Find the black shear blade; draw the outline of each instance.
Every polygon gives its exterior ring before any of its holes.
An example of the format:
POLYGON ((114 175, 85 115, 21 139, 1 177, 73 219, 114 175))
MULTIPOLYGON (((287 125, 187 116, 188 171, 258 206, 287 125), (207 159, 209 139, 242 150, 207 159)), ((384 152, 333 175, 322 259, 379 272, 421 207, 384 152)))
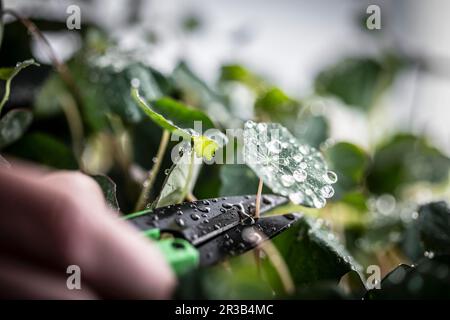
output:
MULTIPOLYGON (((207 241, 236 226, 253 215, 255 206, 256 196, 237 196, 194 201, 155 209, 152 212, 130 219, 131 222, 140 229, 144 231, 153 228, 159 228, 161 232, 166 232, 185 239, 195 246, 198 246, 207 241)), ((261 203, 261 214, 287 202, 287 198, 274 195, 263 195, 261 203)))
POLYGON ((301 214, 292 213, 294 214, 288 214, 276 216, 263 217, 250 224, 240 223, 232 228, 198 247, 200 254, 200 266, 209 266, 217 263, 229 257, 242 254, 258 246, 264 241, 272 238, 289 228, 295 222, 301 218, 301 214))

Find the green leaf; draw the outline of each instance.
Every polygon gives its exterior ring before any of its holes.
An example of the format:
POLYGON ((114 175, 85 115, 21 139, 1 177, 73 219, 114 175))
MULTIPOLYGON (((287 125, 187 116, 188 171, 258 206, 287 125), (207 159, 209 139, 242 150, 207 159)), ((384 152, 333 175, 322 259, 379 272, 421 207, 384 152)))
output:
POLYGON ((318 150, 305 144, 301 144, 285 127, 276 123, 255 123, 249 120, 244 126, 244 161, 274 192, 289 197, 292 202, 310 207, 321 208, 326 205, 326 199, 333 196, 334 190, 331 184, 336 182, 336 174, 328 170, 326 162, 318 150))
POLYGON ((4 95, 0 103, 0 114, 8 99, 9 99, 11 82, 16 75, 22 70, 32 65, 39 66, 33 59, 32 59, 17 63, 17 65, 13 68, 0 68, 0 80, 2 80, 6 81, 4 93, 4 95))
POLYGON ((43 118, 52 116, 62 111, 60 104, 60 97, 69 94, 69 93, 58 73, 52 73, 45 81, 41 88, 39 90, 36 96, 33 110, 36 118, 43 118))
POLYGON ((432 259, 424 259, 413 267, 404 264, 400 265, 384 277, 381 283, 381 289, 373 289, 368 291, 365 296, 365 299, 372 300, 412 299, 446 299, 450 298, 450 261, 449 256, 444 256, 432 259))
MULTIPOLYGON (((361 268, 345 249, 343 245, 339 243, 335 235, 324 226, 324 220, 320 219, 315 219, 305 216, 292 227, 273 239, 274 243, 287 264, 295 284, 298 289, 305 285, 327 280, 337 283, 343 275, 352 270, 360 270, 361 268)), ((273 275, 269 267, 269 275, 273 275)))
MULTIPOLYGON (((88 129, 94 131, 103 130, 108 124, 107 114, 111 113, 119 115, 125 124, 135 124, 146 118, 129 94, 130 82, 139 83, 144 98, 154 100, 162 97, 166 92, 168 81, 161 73, 143 63, 135 56, 122 52, 103 35, 98 32, 89 31, 87 35, 87 40, 83 50, 67 63, 77 85, 82 99, 82 115, 88 129)), ((60 94, 60 85, 53 84, 55 95, 60 94)), ((47 109, 53 110, 51 100, 46 101, 51 105, 47 109)))
POLYGON ((450 254, 450 209, 445 201, 438 202, 434 202, 421 206, 419 210, 419 217, 417 223, 419 228, 421 239, 425 249, 429 255, 442 254, 450 254))
POLYGON ((0 119, 0 149, 1 149, 13 143, 19 139, 23 135, 30 125, 32 121, 33 117, 31 112, 27 110, 18 109, 14 109, 7 113, 4 117, 0 119))
POLYGON ((297 139, 299 139, 301 142, 309 144, 314 147, 319 148, 324 141, 329 137, 329 125, 327 119, 322 115, 315 115, 304 113, 297 122, 297 123, 294 127, 293 133, 297 139))
POLYGON ((200 169, 201 164, 196 158, 195 153, 190 146, 186 145, 181 147, 180 151, 181 155, 177 161, 172 166, 164 183, 160 194, 158 198, 155 202, 155 206, 156 208, 183 202, 187 195, 192 191, 200 169))
POLYGON ((363 186, 366 171, 369 164, 369 158, 365 151, 359 147, 350 143, 342 142, 334 145, 326 150, 325 156, 329 161, 331 169, 338 175, 338 181, 334 187, 336 192, 336 198, 339 199, 347 193, 355 191, 362 188, 363 186))
POLYGON ((172 133, 193 141, 196 154, 201 157, 205 157, 207 160, 211 160, 217 150, 220 146, 218 142, 208 137, 202 135, 202 131, 214 128, 212 121, 201 111, 185 105, 170 98, 163 98, 156 101, 149 106, 140 95, 137 88, 132 88, 131 94, 134 100, 150 119, 162 128, 172 133))
POLYGON ((232 127, 236 120, 233 116, 228 105, 225 97, 211 88, 188 67, 186 63, 180 62, 174 70, 171 78, 176 88, 181 94, 182 100, 188 104, 198 106, 212 119, 217 123, 221 124, 225 127, 232 127))
POLYGON ((246 68, 240 65, 232 64, 234 65, 226 65, 222 66, 221 70, 220 81, 223 82, 233 81, 234 82, 239 82, 245 85, 254 91, 258 94, 266 90, 268 85, 265 80, 252 72, 246 68))
POLYGON ((182 27, 185 31, 190 33, 194 32, 198 30, 202 27, 202 23, 201 18, 195 15, 191 14, 183 18, 182 23, 182 27))
POLYGON ((221 167, 220 176, 221 183, 220 194, 222 196, 230 196, 239 195, 256 194, 257 189, 258 185, 258 178, 255 174, 247 165, 241 164, 226 164, 221 167))
POLYGON ((9 147, 5 149, 5 152, 17 157, 21 158, 58 169, 74 170, 78 168, 77 162, 71 149, 67 147, 64 143, 47 134, 38 132, 28 134, 24 135, 21 139, 9 147))
POLYGON ((368 172, 367 181, 367 185, 370 191, 377 194, 389 193, 394 194, 399 192, 406 185, 420 181, 425 181, 433 183, 438 183, 447 181, 450 167, 450 159, 443 154, 437 149, 429 144, 425 139, 407 134, 398 134, 377 148, 371 165, 368 172))
POLYGON ((103 193, 106 201, 108 205, 111 209, 115 211, 119 211, 120 210, 118 202, 116 196, 116 191, 117 187, 113 180, 107 176, 105 175, 92 175, 91 177, 97 182, 102 190, 103 193))
POLYGON ((315 88, 317 93, 323 95, 330 95, 338 97, 347 105, 366 111, 372 106, 378 97, 391 83, 396 69, 391 60, 387 58, 381 62, 367 58, 347 58, 321 72, 315 79, 315 88))

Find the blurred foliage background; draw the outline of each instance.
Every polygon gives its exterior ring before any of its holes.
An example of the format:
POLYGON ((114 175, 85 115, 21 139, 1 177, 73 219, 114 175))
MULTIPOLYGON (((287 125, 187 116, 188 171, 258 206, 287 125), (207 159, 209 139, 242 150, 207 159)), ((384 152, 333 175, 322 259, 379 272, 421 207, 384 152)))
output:
MULTIPOLYGON (((59 169, 79 169, 94 176, 103 188, 112 206, 124 213, 132 213, 148 171, 152 168, 162 134, 160 127, 148 120, 130 96, 130 84, 133 79, 139 79, 141 94, 149 101, 167 97, 203 111, 219 129, 241 128, 246 120, 280 122, 301 141, 320 149, 338 176, 335 195, 323 210, 290 205, 278 212, 303 212, 306 216, 293 228, 272 241, 287 265, 296 289, 290 296, 284 292, 279 275, 265 255, 261 257, 261 267, 256 266, 253 253, 231 259, 228 263, 190 274, 183 278, 177 294, 181 298, 252 298, 357 299, 450 298, 450 210, 447 203, 450 193, 448 174, 450 165, 447 124, 450 92, 448 68, 449 48, 431 35, 440 30, 443 38, 448 35, 447 20, 434 0, 425 5, 415 1, 376 1, 382 9, 382 30, 368 31, 362 22, 367 17, 365 1, 343 1, 339 6, 331 1, 320 1, 313 5, 303 1, 231 2, 221 1, 116 1, 72 1, 81 7, 82 29, 74 31, 66 30, 66 1, 3 1, 3 7, 13 9, 34 22, 49 41, 64 68, 55 68, 42 41, 30 35, 20 22, 5 13, 1 27, 0 76, 4 96, 7 81, 17 63, 33 58, 41 64, 24 67, 12 80, 10 98, 1 111, 0 128, 0 149, 3 156, 17 157, 59 169), (381 267, 381 289, 369 290, 371 271, 371 264, 381 267), (422 12, 422 18, 409 25, 418 12, 422 12)), ((198 199, 256 193, 258 178, 247 165, 202 165, 192 192, 198 199)), ((170 153, 165 153, 150 199, 156 199, 171 165, 170 153)))

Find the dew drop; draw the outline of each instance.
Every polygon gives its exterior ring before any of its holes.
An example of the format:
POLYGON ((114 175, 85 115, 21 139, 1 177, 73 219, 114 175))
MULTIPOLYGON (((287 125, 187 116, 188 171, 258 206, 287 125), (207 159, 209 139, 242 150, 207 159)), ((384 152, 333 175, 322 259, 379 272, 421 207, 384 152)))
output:
POLYGON ((178 218, 175 220, 177 224, 181 227, 184 227, 185 225, 185 223, 183 219, 182 218, 178 218))
POLYGON ((325 206, 326 202, 324 198, 320 197, 314 197, 313 200, 314 207, 319 208, 323 208, 325 206))
POLYGON ((299 163, 303 161, 303 156, 300 154, 295 154, 293 157, 294 161, 299 163))
POLYGON ((255 124, 255 122, 250 120, 245 123, 245 128, 251 129, 254 128, 255 124))
POLYGON ((332 184, 336 183, 338 179, 336 173, 332 171, 327 171, 325 175, 324 174, 324 179, 326 183, 332 184))
POLYGON ((267 129, 267 125, 264 123, 258 123, 257 126, 257 130, 261 132, 261 131, 265 131, 267 129))
POLYGON ((309 153, 309 151, 307 147, 303 145, 301 145, 299 149, 300 152, 304 155, 310 154, 309 153))
POLYGON ((279 140, 271 140, 267 145, 267 147, 270 153, 274 154, 278 154, 280 153, 282 149, 282 145, 279 140))
POLYGON ((167 175, 169 174, 170 170, 171 169, 165 169, 164 174, 167 175))
POLYGON ((436 254, 432 251, 425 251, 424 254, 424 256, 430 259, 433 259, 435 255, 436 254))
POLYGON ((266 196, 263 196, 262 198, 262 202, 267 205, 271 205, 273 202, 274 201, 270 198, 266 196))
POLYGON ((232 208, 232 204, 228 203, 223 203, 222 206, 223 208, 228 209, 232 208))
POLYGON ((307 166, 306 162, 301 162, 299 166, 301 170, 302 168, 304 171, 307 167, 307 166))
POLYGON ((199 220, 201 218, 196 214, 191 214, 191 219, 195 221, 199 220))
POLYGON ((304 169, 294 170, 293 175, 294 179, 298 182, 304 182, 306 180, 307 176, 307 173, 304 169))
POLYGON ((210 212, 210 208, 208 207, 198 207, 198 210, 205 213, 209 213, 210 212))
POLYGON ((292 186, 294 184, 295 180, 293 176, 289 175, 282 175, 281 178, 281 182, 283 186, 288 187, 292 186))
POLYGON ((140 84, 140 80, 136 78, 133 78, 131 81, 131 86, 134 88, 139 88, 140 84))
POLYGON ((323 197, 328 199, 329 198, 333 197, 334 193, 334 189, 333 187, 329 185, 326 185, 321 188, 320 192, 323 197))

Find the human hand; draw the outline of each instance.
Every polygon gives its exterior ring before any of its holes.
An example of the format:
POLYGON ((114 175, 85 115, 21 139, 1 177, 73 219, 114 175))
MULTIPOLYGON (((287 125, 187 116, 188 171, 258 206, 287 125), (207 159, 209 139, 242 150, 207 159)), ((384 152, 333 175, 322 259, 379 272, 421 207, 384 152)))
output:
POLYGON ((169 298, 175 284, 175 277, 162 255, 151 241, 145 238, 124 221, 120 220, 107 206, 100 188, 93 179, 81 173, 68 171, 51 173, 38 169, 18 165, 10 169, 0 168, 0 289, 0 297, 7 298, 57 299, 126 298, 148 299, 157 298, 169 298), (66 284, 67 277, 66 270, 69 265, 78 265, 81 270, 81 290, 69 290, 66 284))

